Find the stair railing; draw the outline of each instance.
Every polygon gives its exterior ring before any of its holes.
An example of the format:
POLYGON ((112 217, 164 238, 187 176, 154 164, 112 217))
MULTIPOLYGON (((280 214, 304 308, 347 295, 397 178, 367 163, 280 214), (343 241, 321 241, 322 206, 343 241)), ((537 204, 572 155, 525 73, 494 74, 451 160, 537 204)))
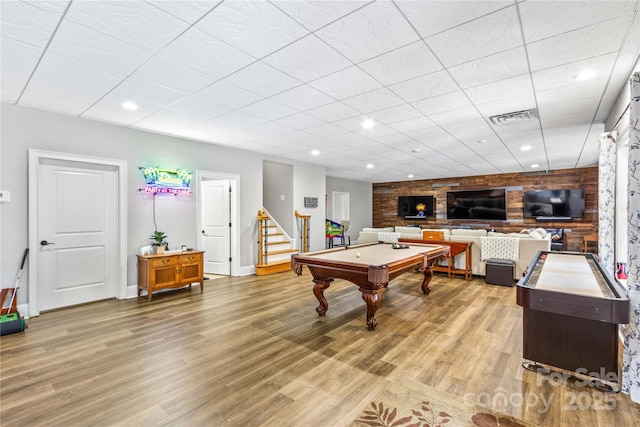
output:
POLYGON ((300 241, 301 239, 300 250, 302 252, 309 252, 309 220, 312 215, 306 215, 300 214, 296 209, 294 213, 298 221, 298 227, 300 231, 300 241))
POLYGON ((267 250, 267 229, 269 217, 265 210, 263 209, 258 211, 257 219, 258 221, 258 265, 263 265, 267 263, 267 257, 268 259, 267 250))

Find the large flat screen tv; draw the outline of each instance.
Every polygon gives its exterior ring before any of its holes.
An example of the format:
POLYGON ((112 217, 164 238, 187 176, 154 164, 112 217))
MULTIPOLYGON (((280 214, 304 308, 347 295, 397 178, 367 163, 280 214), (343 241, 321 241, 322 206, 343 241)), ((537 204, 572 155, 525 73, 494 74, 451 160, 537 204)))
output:
POLYGON ((434 216, 434 197, 430 195, 425 195, 423 196, 402 196, 398 197, 398 215, 408 219, 421 219, 434 216))
POLYGON ((491 189, 487 190, 447 191, 447 219, 471 219, 494 220, 506 220, 506 193, 505 189, 491 189))
POLYGON ((579 218, 584 217, 585 209, 584 189, 559 189, 555 190, 536 190, 526 191, 524 195, 524 218, 538 218, 542 217, 557 218, 579 218))

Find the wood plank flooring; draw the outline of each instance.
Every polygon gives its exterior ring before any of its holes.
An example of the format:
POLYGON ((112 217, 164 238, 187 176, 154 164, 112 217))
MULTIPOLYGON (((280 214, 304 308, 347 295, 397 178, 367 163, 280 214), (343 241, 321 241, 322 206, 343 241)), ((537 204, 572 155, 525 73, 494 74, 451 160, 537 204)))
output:
POLYGON ((522 370, 522 309, 515 304, 515 288, 486 285, 482 279, 467 281, 436 275, 431 284, 433 292, 425 297, 420 290, 421 274, 408 273, 392 281, 376 316, 378 328, 368 332, 365 320, 366 307, 356 286, 338 279, 325 292, 330 307, 324 319, 316 314, 311 278, 305 268, 302 278, 289 271, 271 276, 227 278, 206 281, 203 295, 197 287, 154 295, 150 304, 144 297, 125 301, 109 300, 46 313, 29 320, 26 332, 0 338, 0 426, 344 426, 349 424, 381 389, 398 376, 407 377, 453 394, 470 403, 478 403, 542 426, 640 426, 640 407, 623 394, 609 394, 575 383, 522 370))

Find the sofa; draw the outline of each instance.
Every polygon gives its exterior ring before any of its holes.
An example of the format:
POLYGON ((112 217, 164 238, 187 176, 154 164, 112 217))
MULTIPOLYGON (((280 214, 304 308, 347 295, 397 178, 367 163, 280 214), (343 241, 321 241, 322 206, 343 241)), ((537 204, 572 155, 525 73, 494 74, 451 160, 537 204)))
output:
MULTIPOLYGON (((360 233, 357 240, 358 244, 378 241, 378 232, 392 232, 399 233, 399 239, 423 239, 423 232, 427 232, 425 236, 446 241, 460 241, 472 243, 472 275, 485 276, 486 272, 486 261, 481 254, 482 238, 517 238, 518 255, 515 260, 514 279, 519 279, 534 258, 538 251, 548 251, 551 247, 551 233, 547 233, 544 229, 527 230, 527 232, 515 233, 501 233, 484 230, 472 229, 423 229, 416 227, 398 226, 394 227, 374 228, 364 228, 360 233)), ((454 260, 456 268, 464 268, 465 254, 458 254, 454 260)), ((430 241, 426 238, 425 242, 430 241)))

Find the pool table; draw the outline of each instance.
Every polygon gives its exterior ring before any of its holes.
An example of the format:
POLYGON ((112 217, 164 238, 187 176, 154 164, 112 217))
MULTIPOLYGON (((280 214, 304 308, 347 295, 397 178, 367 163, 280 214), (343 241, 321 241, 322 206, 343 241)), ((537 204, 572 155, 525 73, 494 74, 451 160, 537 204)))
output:
POLYGON ((525 276, 518 282, 516 297, 517 304, 523 307, 523 357, 533 362, 522 364, 527 369, 539 372, 547 372, 537 362, 592 377, 597 385, 603 385, 605 389, 612 388, 607 382, 615 383, 618 376, 618 325, 629 323, 629 301, 624 290, 602 266, 594 254, 588 253, 540 251, 525 272, 525 276))
POLYGON ((313 277, 313 292, 319 303, 315 311, 321 316, 325 316, 328 305, 323 293, 335 279, 343 279, 349 281, 358 286, 367 307, 366 323, 369 330, 375 330, 377 323, 374 316, 381 304, 382 296, 390 281, 405 272, 417 269, 423 273, 424 277, 421 288, 425 295, 430 292, 429 283, 432 277, 430 265, 433 261, 447 258, 450 250, 447 246, 428 244, 400 244, 401 248, 396 248, 390 243, 373 243, 342 247, 329 250, 296 254, 291 256, 291 268, 300 276, 303 266, 307 266, 313 277))

